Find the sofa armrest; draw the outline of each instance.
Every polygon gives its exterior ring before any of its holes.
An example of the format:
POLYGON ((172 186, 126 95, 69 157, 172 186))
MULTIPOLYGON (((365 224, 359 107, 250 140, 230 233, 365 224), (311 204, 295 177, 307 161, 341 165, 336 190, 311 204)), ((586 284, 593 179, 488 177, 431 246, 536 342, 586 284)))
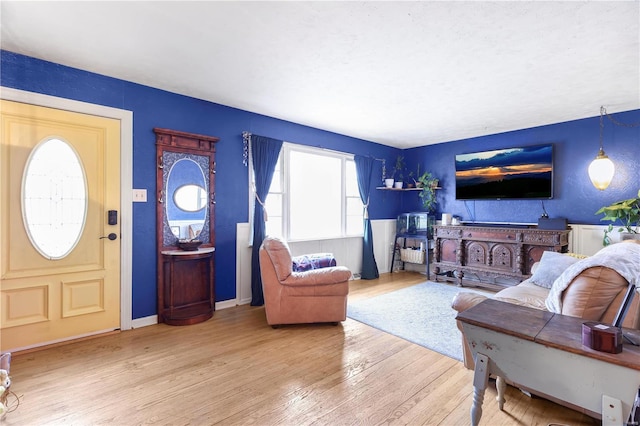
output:
POLYGON ((294 272, 281 282, 282 285, 291 286, 308 286, 327 285, 341 283, 347 281, 351 278, 351 272, 346 266, 337 266, 311 270, 303 272, 294 272))
POLYGON ((487 297, 483 295, 475 293, 469 292, 459 292, 453 299, 451 307, 459 313, 464 311, 474 306, 487 299, 487 297))
MULTIPOLYGON (((459 313, 464 311, 478 304, 484 300, 488 299, 486 296, 471 292, 459 292, 452 301, 451 307, 459 313)), ((464 335, 462 325, 460 321, 456 319, 456 327, 460 330, 461 334, 463 354, 463 360, 464 366, 468 369, 473 370, 475 366, 472 351, 464 335)))

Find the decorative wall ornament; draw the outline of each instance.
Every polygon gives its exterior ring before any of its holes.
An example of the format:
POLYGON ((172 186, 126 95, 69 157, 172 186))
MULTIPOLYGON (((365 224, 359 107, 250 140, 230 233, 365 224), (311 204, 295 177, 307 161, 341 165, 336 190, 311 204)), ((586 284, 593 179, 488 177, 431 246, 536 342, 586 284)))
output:
POLYGON ((243 139, 243 165, 248 168, 249 152, 249 147, 252 133, 245 131, 242 133, 243 139))

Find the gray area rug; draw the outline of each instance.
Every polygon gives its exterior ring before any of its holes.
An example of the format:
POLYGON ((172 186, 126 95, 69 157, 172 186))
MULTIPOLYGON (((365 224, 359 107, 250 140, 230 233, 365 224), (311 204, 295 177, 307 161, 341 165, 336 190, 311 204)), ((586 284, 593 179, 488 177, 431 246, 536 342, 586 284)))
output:
POLYGON ((455 295, 460 291, 481 293, 490 297, 493 293, 473 288, 461 288, 451 284, 439 283, 427 281, 423 283, 361 301, 348 302, 347 313, 348 317, 355 320, 458 360, 462 361, 462 349, 460 333, 455 324, 456 311, 451 308, 451 303, 455 295))

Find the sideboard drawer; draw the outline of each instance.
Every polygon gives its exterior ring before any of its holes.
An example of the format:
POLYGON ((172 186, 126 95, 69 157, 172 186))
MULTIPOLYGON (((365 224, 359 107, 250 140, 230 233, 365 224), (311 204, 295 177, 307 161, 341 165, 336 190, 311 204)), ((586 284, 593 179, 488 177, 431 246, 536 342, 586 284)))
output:
POLYGON ((440 227, 441 228, 437 228, 435 232, 435 236, 441 238, 451 238, 456 239, 460 238, 462 234, 462 230, 458 228, 440 227))
POLYGON ((467 239, 491 241, 518 241, 518 235, 519 233, 517 229, 510 229, 488 228, 483 229, 473 228, 466 230, 462 229, 462 238, 467 239))
POLYGON ((561 235, 554 233, 528 233, 524 235, 524 243, 531 244, 546 245, 550 245, 552 246, 561 244, 561 235))

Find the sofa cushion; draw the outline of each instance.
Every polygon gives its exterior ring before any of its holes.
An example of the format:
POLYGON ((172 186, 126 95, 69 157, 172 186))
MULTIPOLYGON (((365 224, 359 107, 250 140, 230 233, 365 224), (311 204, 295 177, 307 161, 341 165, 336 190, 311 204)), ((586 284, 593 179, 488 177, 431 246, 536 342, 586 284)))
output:
POLYGON ((545 301, 550 290, 535 284, 529 279, 515 286, 506 288, 496 293, 493 298, 501 301, 542 310, 546 310, 545 301))
POLYGON ((571 265, 579 261, 578 257, 571 256, 557 252, 545 251, 542 255, 541 259, 529 281, 538 286, 550 289, 557 278, 571 265))

